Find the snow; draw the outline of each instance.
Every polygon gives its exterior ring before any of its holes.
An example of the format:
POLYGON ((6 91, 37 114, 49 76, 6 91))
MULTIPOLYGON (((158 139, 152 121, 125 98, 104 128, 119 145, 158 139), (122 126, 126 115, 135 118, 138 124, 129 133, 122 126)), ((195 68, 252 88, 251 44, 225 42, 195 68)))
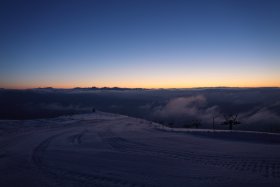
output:
POLYGON ((110 113, 97 112, 89 114, 84 114, 47 119, 19 121, 13 120, 0 120, 0 186, 139 186, 247 186, 280 186, 280 136, 275 134, 239 131, 219 131, 192 129, 178 129, 164 128, 159 125, 148 121, 110 113))

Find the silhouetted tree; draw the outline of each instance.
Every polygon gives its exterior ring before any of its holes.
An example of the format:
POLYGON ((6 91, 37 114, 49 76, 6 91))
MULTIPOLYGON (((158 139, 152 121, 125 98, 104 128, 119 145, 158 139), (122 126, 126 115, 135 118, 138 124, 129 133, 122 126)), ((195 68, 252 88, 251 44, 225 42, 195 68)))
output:
POLYGON ((189 123, 186 123, 182 126, 185 128, 189 128, 190 127, 189 123))
POLYGON ((215 130, 215 119, 219 116, 214 114, 213 113, 212 120, 212 129, 215 130))
POLYGON ((201 120, 194 120, 192 123, 192 124, 195 128, 199 128, 197 127, 201 126, 201 120))
POLYGON ((227 125, 229 126, 229 130, 232 130, 234 125, 240 124, 240 120, 239 122, 237 118, 238 118, 238 114, 234 114, 236 115, 223 116, 225 117, 225 121, 221 124, 223 125, 227 125))
POLYGON ((92 108, 92 112, 95 113, 96 111, 96 109, 94 108, 92 108))
POLYGON ((174 123, 173 122, 169 122, 168 125, 168 126, 172 128, 174 125, 174 123))

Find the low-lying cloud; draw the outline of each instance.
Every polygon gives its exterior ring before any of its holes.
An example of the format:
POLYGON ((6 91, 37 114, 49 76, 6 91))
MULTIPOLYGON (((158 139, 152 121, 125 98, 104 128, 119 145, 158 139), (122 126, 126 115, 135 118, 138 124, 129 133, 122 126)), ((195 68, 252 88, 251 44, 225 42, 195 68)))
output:
POLYGON ((184 124, 190 123, 195 120, 200 120, 204 122, 205 123, 209 123, 212 119, 215 115, 215 117, 220 113, 219 111, 219 107, 214 105, 210 107, 207 103, 207 98, 202 95, 196 95, 198 96, 182 97, 174 98, 170 100, 163 106, 161 106, 154 108, 153 115, 155 118, 160 119, 172 120, 176 122, 176 121, 180 123, 186 123, 184 124))
POLYGON ((233 128, 235 129, 258 130, 280 132, 280 88, 257 88, 253 89, 227 88, 213 88, 211 89, 189 89, 151 90, 97 90, 79 90, 78 92, 74 90, 62 90, 52 89, 51 91, 33 90, 0 90, 0 119, 22 119, 43 118, 69 114, 88 112, 93 108, 102 111, 122 114, 154 121, 166 124, 171 123, 179 127, 183 126, 190 127, 193 121, 197 120, 201 121, 201 128, 211 128, 213 117, 215 117, 216 128, 226 129, 226 126, 221 125, 225 120, 224 116, 228 116, 232 114, 237 114, 241 124, 233 128))
MULTIPOLYGON (((234 115, 238 115, 238 120, 242 123, 234 128, 238 129, 254 130, 275 131, 280 131, 280 116, 277 112, 273 111, 271 106, 275 107, 276 105, 278 108, 277 102, 273 104, 266 107, 255 107, 254 109, 244 112, 240 112, 236 109, 232 112, 228 112, 228 110, 222 110, 226 106, 223 102, 216 105, 209 104, 208 99, 203 95, 196 95, 198 96, 181 97, 173 98, 169 100, 166 104, 159 106, 153 108, 153 118, 159 121, 168 123, 171 122, 176 124, 179 126, 190 124, 196 120, 200 120, 202 123, 202 127, 208 128, 211 127, 213 118, 215 118, 216 128, 227 128, 226 126, 222 126, 226 116, 234 115)), ((239 98, 238 105, 246 105, 246 101, 242 103, 239 98)), ((238 108, 237 106, 232 108, 238 108)))

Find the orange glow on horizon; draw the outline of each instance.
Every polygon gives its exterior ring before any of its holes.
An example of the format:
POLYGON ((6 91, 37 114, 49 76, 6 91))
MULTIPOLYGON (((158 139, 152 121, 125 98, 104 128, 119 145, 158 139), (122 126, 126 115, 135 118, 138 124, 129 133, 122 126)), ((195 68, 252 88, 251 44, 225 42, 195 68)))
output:
POLYGON ((109 87, 132 88, 140 88, 153 89, 157 89, 164 88, 162 89, 180 88, 178 89, 184 88, 188 88, 211 87, 244 87, 248 88, 267 87, 280 87, 280 81, 278 84, 276 81, 250 82, 242 82, 244 83, 238 82, 225 82, 221 83, 205 82, 201 82, 195 81, 191 82, 179 82, 175 83, 163 81, 163 82, 158 83, 148 82, 134 82, 128 83, 130 82, 110 83, 106 82, 106 83, 99 82, 95 83, 79 83, 75 84, 71 83, 49 84, 48 83, 42 84, 9 84, 11 85, 6 84, 0 86, 1 88, 10 89, 21 89, 44 88, 49 87, 56 88, 69 89, 77 87, 85 88, 94 87, 102 88, 103 87, 109 87))

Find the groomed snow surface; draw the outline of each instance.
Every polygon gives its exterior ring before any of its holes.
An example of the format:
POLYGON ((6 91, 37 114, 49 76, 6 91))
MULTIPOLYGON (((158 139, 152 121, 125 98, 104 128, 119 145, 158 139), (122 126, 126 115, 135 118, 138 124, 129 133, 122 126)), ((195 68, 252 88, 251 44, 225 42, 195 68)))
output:
POLYGON ((177 130, 164 128, 157 124, 143 120, 109 113, 95 112, 97 113, 69 116, 63 116, 58 118, 22 121, 0 120, 0 186, 39 186, 95 186, 99 187, 106 186, 132 186, 136 187, 153 186, 216 186, 236 186, 240 187, 259 186, 280 186, 280 136, 276 134, 221 131, 214 132, 210 130, 177 130))

